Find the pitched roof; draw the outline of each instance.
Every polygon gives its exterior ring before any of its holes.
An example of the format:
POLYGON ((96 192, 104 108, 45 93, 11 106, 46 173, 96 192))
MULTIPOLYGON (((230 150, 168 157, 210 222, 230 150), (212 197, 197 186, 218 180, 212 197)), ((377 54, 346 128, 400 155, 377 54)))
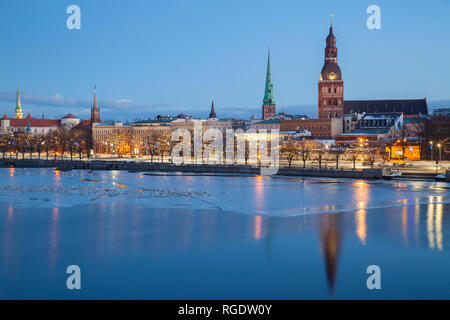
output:
POLYGON ((74 115, 70 113, 68 114, 67 115, 62 118, 64 119, 78 119, 78 117, 74 116, 74 115))
POLYGON ((91 120, 82 120, 81 122, 74 127, 74 129, 78 129, 87 128, 92 126, 92 124, 91 120))
POLYGON ((385 134, 389 132, 390 128, 391 127, 382 127, 380 128, 360 128, 356 129, 351 133, 356 134, 385 134))
POLYGON ((259 121, 254 123, 255 125, 266 124, 280 124, 282 119, 269 119, 267 120, 259 121))
POLYGON ((408 100, 344 100, 344 110, 346 114, 355 112, 358 113, 376 113, 397 112, 401 112, 405 115, 409 115, 428 114, 428 109, 426 99, 413 99, 408 100))
POLYGON ((10 120, 10 126, 13 127, 27 127, 29 121, 30 127, 49 127, 60 126, 60 120, 48 119, 35 119, 27 117, 26 119, 16 119, 12 118, 8 120, 10 120))

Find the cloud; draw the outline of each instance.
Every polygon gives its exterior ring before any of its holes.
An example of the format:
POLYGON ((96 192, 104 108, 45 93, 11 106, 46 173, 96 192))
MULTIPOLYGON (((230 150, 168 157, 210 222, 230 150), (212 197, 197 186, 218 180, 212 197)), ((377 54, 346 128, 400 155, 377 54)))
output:
MULTIPOLYGON (((209 107, 185 106, 175 106, 164 103, 156 103, 148 104, 138 103, 128 98, 122 98, 117 100, 99 100, 99 106, 101 110, 102 119, 109 119, 122 120, 138 118, 142 119, 154 117, 159 114, 167 114, 176 115, 182 113, 198 117, 207 117, 210 111, 209 107)), ((92 98, 87 99, 66 97, 59 93, 50 96, 28 93, 21 93, 22 105, 26 114, 30 112, 35 115, 39 115, 42 113, 55 117, 62 116, 70 112, 82 117, 89 117, 92 104, 92 98)), ((216 112, 220 118, 232 118, 249 119, 252 115, 259 117, 261 113, 261 105, 241 106, 224 106, 216 105, 216 112)), ((277 105, 277 112, 284 112, 294 114, 304 114, 310 117, 317 117, 317 105, 310 104, 306 105, 277 105)), ((1 110, 1 115, 5 111, 9 113, 13 112, 17 93, 9 91, 0 91, 0 106, 4 105, 9 110, 1 110)), ((450 105, 449 100, 428 101, 430 112, 437 107, 447 107, 450 105)))
MULTIPOLYGON (((46 107, 64 108, 68 111, 83 111, 91 106, 93 102, 92 99, 75 98, 65 97, 62 94, 58 93, 51 96, 47 96, 30 93, 21 93, 21 100, 23 104, 46 107)), ((99 100, 98 103, 101 109, 106 111, 109 110, 122 111, 134 113, 143 112, 147 112, 153 109, 167 107, 167 104, 142 104, 134 102, 132 99, 125 99, 113 100, 99 100)), ((0 102, 15 103, 17 93, 13 92, 2 91, 0 94, 0 102)))

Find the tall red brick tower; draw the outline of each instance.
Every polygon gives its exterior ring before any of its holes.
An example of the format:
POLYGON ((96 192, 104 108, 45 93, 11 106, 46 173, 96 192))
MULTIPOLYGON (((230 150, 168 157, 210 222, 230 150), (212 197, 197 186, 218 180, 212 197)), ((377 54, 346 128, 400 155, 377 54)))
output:
POLYGON ((98 107, 96 89, 96 87, 95 86, 94 93, 94 98, 93 105, 91 109, 91 123, 100 123, 100 111, 98 107))
POLYGON ((331 23, 329 34, 326 39, 325 58, 324 66, 323 66, 318 84, 318 103, 319 119, 325 119, 333 117, 344 117, 344 101, 343 97, 344 91, 344 82, 342 78, 341 70, 337 62, 338 60, 337 55, 336 38, 333 33, 333 27, 331 23))

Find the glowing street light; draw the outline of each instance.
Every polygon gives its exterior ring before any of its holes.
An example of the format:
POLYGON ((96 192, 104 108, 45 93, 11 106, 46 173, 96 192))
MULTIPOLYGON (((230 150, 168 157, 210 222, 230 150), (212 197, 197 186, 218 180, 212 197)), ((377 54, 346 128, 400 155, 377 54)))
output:
POLYGON ((433 141, 430 141, 430 149, 431 157, 431 161, 433 161, 433 141))
POLYGON ((439 162, 441 162, 441 144, 440 143, 437 145, 439 149, 439 162))

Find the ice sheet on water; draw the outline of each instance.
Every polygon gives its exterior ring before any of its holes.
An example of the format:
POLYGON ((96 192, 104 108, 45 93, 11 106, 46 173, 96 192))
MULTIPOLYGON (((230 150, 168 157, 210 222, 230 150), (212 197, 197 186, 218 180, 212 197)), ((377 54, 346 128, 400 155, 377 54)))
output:
POLYGON ((61 172, 49 169, 0 169, 0 201, 18 207, 59 207, 100 202, 128 202, 151 207, 168 208, 216 209, 258 215, 292 216, 309 214, 330 213, 430 203, 450 203, 449 189, 448 184, 431 182, 405 182, 369 181, 346 179, 236 176, 237 175, 203 175, 168 173, 130 173, 123 171, 77 171, 61 172))
POLYGON ((121 201, 141 203, 145 204, 147 199, 152 201, 146 204, 152 204, 162 207, 173 205, 191 206, 209 196, 208 192, 204 191, 173 187, 163 188, 148 186, 142 183, 136 183, 141 175, 122 172, 100 172, 78 171, 63 172, 44 169, 9 169, 5 178, 5 172, 0 173, 3 177, 0 187, 0 201, 9 203, 17 207, 27 208, 32 207, 65 207, 85 203, 111 201, 121 201))

